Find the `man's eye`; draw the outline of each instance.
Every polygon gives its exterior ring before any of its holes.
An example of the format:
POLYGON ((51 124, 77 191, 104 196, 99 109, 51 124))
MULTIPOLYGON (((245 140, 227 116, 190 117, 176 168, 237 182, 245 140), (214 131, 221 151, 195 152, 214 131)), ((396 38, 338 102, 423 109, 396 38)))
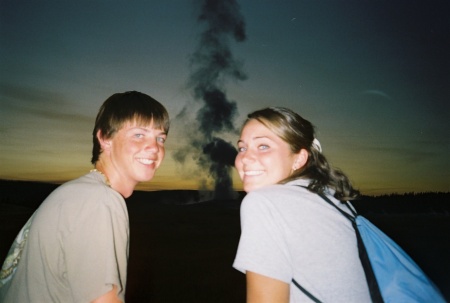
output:
POLYGON ((245 147, 238 147, 238 152, 243 152, 247 149, 245 147))
POLYGON ((166 139, 167 138, 161 137, 157 137, 157 141, 161 143, 165 143, 166 139))
POLYGON ((137 138, 141 138, 145 136, 142 134, 135 134, 136 139, 137 138))
POLYGON ((269 146, 267 145, 260 145, 259 148, 261 150, 265 150, 269 148, 269 146))

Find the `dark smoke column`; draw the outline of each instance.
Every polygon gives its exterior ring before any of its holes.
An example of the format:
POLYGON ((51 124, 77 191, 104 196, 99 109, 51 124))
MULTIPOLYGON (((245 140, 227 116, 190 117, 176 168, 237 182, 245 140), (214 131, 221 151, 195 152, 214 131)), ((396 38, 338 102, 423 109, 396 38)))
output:
MULTIPOLYGON (((246 76, 241 69, 241 63, 234 59, 229 46, 231 39, 240 42, 245 41, 245 28, 243 18, 239 11, 239 4, 233 0, 198 0, 194 2, 200 4, 201 9, 198 19, 199 23, 204 26, 204 30, 201 34, 199 44, 190 59, 191 72, 188 82, 188 87, 192 90, 194 99, 202 103, 200 110, 196 114, 200 136, 194 137, 189 141, 191 152, 198 153, 196 157, 198 166, 204 171, 208 172, 215 182, 215 198, 229 198, 232 192, 232 186, 231 171, 237 151, 231 144, 218 137, 225 133, 235 133, 234 120, 237 114, 237 106, 234 101, 228 100, 223 86, 227 80, 245 80, 246 76)), ((183 162, 186 156, 182 150, 175 154, 175 158, 183 162)))

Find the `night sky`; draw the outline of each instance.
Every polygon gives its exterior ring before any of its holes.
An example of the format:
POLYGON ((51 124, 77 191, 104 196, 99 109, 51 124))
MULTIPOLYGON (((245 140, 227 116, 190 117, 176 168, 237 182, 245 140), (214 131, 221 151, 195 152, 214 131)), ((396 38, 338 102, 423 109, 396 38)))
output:
MULTIPOLYGON (((79 176, 91 170, 91 133, 98 108, 112 93, 135 90, 149 94, 166 106, 173 121, 167 142, 166 158, 153 180, 138 187, 149 190, 214 188, 208 169, 202 166, 202 149, 194 147, 199 138, 220 138, 220 150, 225 152, 229 144, 236 146, 237 132, 248 112, 268 106, 277 105, 292 108, 314 124, 325 155, 333 165, 343 170, 364 194, 374 194, 437 191, 450 191, 450 125, 450 1, 353 0, 298 0, 276 1, 262 0, 220 1, 219 13, 210 14, 201 1, 174 0, 158 1, 0 1, 0 179, 31 180, 62 182, 79 176), (199 117, 211 116, 204 92, 212 87, 216 89, 213 100, 220 96, 228 111, 219 110, 221 125, 206 124, 199 117), (219 46, 222 57, 212 66, 211 48, 219 46), (213 40, 206 40, 204 35, 213 35, 213 40)), ((233 170, 232 181, 236 189, 242 189, 237 175, 233 170)))

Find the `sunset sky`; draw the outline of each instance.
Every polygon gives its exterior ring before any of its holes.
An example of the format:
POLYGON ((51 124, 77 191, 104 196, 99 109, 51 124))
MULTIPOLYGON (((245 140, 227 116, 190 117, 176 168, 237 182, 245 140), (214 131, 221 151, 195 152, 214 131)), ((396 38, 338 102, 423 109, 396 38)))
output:
MULTIPOLYGON (((415 1, 391 0, 271 0, 241 0, 236 15, 245 34, 238 41, 230 34, 221 36, 242 76, 234 77, 224 73, 217 82, 230 104, 236 104, 236 115, 230 120, 237 130, 250 111, 273 105, 290 107, 314 124, 325 154, 332 164, 347 173, 355 185, 365 194, 374 194, 434 191, 450 191, 450 2, 446 0, 415 1)), ((201 135, 194 122, 196 113, 205 106, 193 93, 191 78, 198 67, 192 60, 202 44, 201 35, 217 19, 198 21, 202 1, 186 0, 146 1, 48 1, 0 0, 0 179, 31 180, 61 182, 80 176, 91 169, 91 133, 98 108, 112 93, 135 90, 149 94, 166 106, 172 119, 165 160, 153 181, 140 185, 138 189, 195 189, 212 184, 196 163, 197 157, 188 140, 201 135), (188 153, 183 163, 175 160, 175 151, 188 153)), ((213 133, 236 147, 237 133, 229 129, 213 133)), ((240 181, 233 169, 233 184, 236 189, 241 189, 240 181)))

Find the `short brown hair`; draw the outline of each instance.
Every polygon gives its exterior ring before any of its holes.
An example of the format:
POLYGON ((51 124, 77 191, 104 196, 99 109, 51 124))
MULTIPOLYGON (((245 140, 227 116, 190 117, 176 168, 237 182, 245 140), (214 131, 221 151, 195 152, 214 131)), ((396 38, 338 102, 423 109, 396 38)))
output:
POLYGON ((94 164, 97 162, 102 151, 97 135, 99 129, 105 138, 111 138, 116 132, 122 128, 125 123, 134 121, 139 124, 148 124, 152 123, 156 129, 162 129, 168 134, 170 123, 168 112, 163 105, 151 97, 143 93, 135 91, 128 91, 128 92, 112 94, 101 106, 97 115, 93 132, 93 146, 91 163, 94 164))

